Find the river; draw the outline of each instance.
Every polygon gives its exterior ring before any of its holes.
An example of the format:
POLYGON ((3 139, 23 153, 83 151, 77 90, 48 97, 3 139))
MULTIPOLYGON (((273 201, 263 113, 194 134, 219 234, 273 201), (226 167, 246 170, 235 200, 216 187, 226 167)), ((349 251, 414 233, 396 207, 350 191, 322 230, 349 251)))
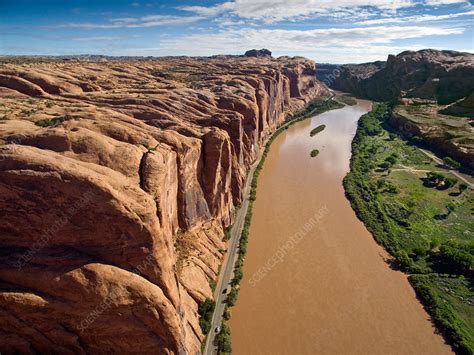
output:
POLYGON ((391 269, 386 261, 387 255, 357 218, 344 194, 342 180, 349 169, 352 139, 356 131, 358 117, 370 110, 370 102, 359 99, 358 104, 322 114, 293 125, 275 139, 258 179, 257 198, 254 205, 243 278, 237 304, 232 310, 231 326, 233 354, 452 354, 450 348, 437 333, 404 274, 391 269), (310 130, 321 124, 326 124, 326 129, 310 138, 310 130), (310 158, 312 148, 321 151, 317 157, 310 158))

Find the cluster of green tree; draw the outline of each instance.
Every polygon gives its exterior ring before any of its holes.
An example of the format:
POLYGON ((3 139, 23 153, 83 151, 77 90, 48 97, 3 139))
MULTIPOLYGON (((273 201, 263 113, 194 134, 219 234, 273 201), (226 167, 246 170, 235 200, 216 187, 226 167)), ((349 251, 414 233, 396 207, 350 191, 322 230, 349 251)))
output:
POLYGON ((468 275, 474 268, 474 243, 461 243, 453 240, 449 240, 442 244, 439 251, 439 255, 441 262, 449 268, 450 273, 457 274, 464 274, 468 275))
POLYGON ((385 180, 385 179, 381 179, 377 181, 377 187, 379 191, 383 193, 384 192, 393 193, 395 194, 399 192, 399 189, 394 185, 388 181, 385 180))
POLYGON ((377 184, 372 182, 368 177, 373 168, 372 160, 374 155, 370 150, 371 147, 365 142, 365 136, 371 136, 382 133, 381 123, 387 110, 387 105, 382 103, 374 103, 372 111, 362 116, 358 123, 358 128, 352 144, 353 150, 351 161, 351 170, 344 180, 344 184, 345 190, 353 208, 358 216, 365 224, 374 236, 377 241, 381 244, 394 256, 398 251, 397 244, 392 235, 385 227, 388 223, 387 215, 376 197, 378 193, 378 188, 377 184))
MULTIPOLYGON (((410 226, 409 219, 414 211, 415 204, 406 205, 396 200, 388 200, 380 198, 379 193, 390 190, 390 183, 382 179, 375 182, 371 177, 374 167, 374 147, 369 137, 383 133, 383 126, 386 115, 387 107, 384 103, 375 103, 372 111, 362 116, 358 124, 358 128, 352 146, 351 170, 344 180, 345 191, 356 213, 376 239, 395 259, 401 270, 418 275, 429 273, 436 275, 447 272, 455 277, 465 276, 471 278, 474 267, 474 242, 464 242, 447 241, 443 243, 429 243, 425 246, 420 246, 408 251, 397 235, 394 228, 401 228, 408 230, 410 226), (416 262, 419 258, 427 258, 430 262, 430 267, 416 262), (400 226, 395 227, 393 220, 400 226)), ((433 296, 423 283, 421 277, 411 277, 412 283, 422 299, 426 300, 427 308, 440 325, 450 336, 452 343, 463 353, 474 354, 474 349, 472 338, 468 339, 469 328, 465 326, 458 313, 452 310, 450 305, 433 296)), ((429 185, 436 186, 451 187, 455 185, 454 180, 438 173, 428 173, 426 179, 429 185)), ((395 164, 398 156, 392 155, 383 161, 391 165, 395 164)), ((456 208, 456 204, 451 203, 446 206, 449 215, 456 208)), ((463 184, 460 193, 467 189, 467 185, 463 184)))
MULTIPOLYGON (((447 177, 444 175, 438 172, 428 172, 424 181, 425 186, 430 187, 435 187, 439 189, 447 189, 456 185, 458 181, 457 180, 456 178, 451 177, 447 177)), ((467 189, 467 185, 463 184, 463 190, 467 189)))
POLYGON ((210 330, 211 326, 212 318, 215 306, 215 302, 211 299, 206 299, 205 301, 201 303, 198 307, 199 323, 202 330, 203 334, 208 334, 210 330))
POLYGON ((453 346, 458 354, 474 355, 474 335, 470 332, 465 320, 458 316, 450 303, 449 304, 435 286, 439 281, 439 277, 444 277, 449 278, 449 275, 410 275, 409 280, 416 292, 438 327, 444 330, 446 337, 449 338, 453 346))
POLYGON ((326 125, 322 124, 311 130, 310 135, 311 137, 322 131, 326 128, 326 125))
POLYGON ((443 157, 443 161, 446 167, 448 168, 455 169, 459 169, 461 168, 461 164, 455 160, 448 156, 444 158, 443 157))
POLYGON ((221 329, 217 337, 217 341, 219 354, 223 355, 224 354, 230 354, 232 351, 231 339, 231 335, 229 326, 225 323, 223 322, 221 326, 221 329))
POLYGON ((386 158, 385 158, 384 162, 379 165, 382 169, 389 169, 394 165, 396 164, 399 157, 397 153, 392 153, 391 155, 386 158))

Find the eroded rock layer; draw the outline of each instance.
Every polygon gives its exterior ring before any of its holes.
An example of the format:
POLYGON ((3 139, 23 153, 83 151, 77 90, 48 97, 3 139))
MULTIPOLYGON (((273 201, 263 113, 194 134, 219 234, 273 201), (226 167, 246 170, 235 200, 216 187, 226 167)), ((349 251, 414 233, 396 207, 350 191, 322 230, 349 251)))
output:
POLYGON ((93 352, 198 353, 203 336, 198 323, 197 304, 213 294, 208 283, 216 278, 226 248, 222 229, 232 223, 234 208, 241 200, 247 172, 270 133, 282 122, 287 114, 301 108, 310 100, 328 93, 315 79, 314 63, 303 58, 274 58, 214 57, 210 58, 174 58, 127 61, 46 60, 21 63, 2 63, 0 68, 0 201, 2 222, 0 226, 0 335, 2 352, 88 353, 93 352))

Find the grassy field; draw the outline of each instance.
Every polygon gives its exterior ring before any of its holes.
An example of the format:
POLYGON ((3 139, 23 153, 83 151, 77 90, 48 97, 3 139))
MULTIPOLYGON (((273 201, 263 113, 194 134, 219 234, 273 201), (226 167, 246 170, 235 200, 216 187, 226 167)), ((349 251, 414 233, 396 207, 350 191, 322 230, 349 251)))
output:
POLYGON ((410 281, 438 326, 444 330, 446 335, 459 353, 474 354, 474 296, 472 272, 474 265, 474 218, 474 193, 446 170, 439 167, 410 143, 400 138, 395 132, 391 132, 385 122, 387 107, 383 104, 375 104, 373 111, 363 116, 359 122, 358 130, 353 142, 353 155, 351 161, 351 171, 344 180, 345 189, 355 211, 375 237, 394 257, 400 268, 410 274, 410 281))
POLYGON ((353 97, 349 95, 343 95, 336 97, 336 99, 337 101, 346 105, 352 106, 357 104, 357 100, 353 97))

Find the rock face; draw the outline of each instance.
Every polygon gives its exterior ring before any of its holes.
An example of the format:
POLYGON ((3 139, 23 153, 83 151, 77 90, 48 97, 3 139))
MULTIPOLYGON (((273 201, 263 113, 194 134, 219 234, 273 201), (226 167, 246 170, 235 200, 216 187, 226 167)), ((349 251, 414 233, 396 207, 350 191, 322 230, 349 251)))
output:
POLYGON ((474 96, 474 54, 451 51, 422 50, 417 52, 406 51, 395 56, 389 55, 387 62, 379 62, 356 65, 345 65, 340 68, 340 75, 332 82, 331 87, 338 90, 349 92, 361 97, 379 101, 391 101, 396 104, 389 122, 407 136, 417 135, 423 138, 424 142, 442 155, 448 155, 458 160, 470 169, 474 171, 474 142, 473 138, 474 96))
POLYGON ((171 58, 156 60, 47 60, 3 64, 0 68, 0 200, 2 222, 0 226, 0 325, 0 351, 8 353, 61 352, 67 353, 110 352, 127 353, 139 351, 143 353, 198 353, 203 336, 198 323, 197 304, 213 294, 208 282, 215 280, 226 248, 222 230, 232 223, 234 208, 241 200, 247 171, 268 137, 289 113, 301 108, 310 100, 328 93, 316 79, 314 62, 301 58, 219 57, 211 58, 171 58))
POLYGON ((245 52, 244 56, 249 57, 261 57, 272 56, 272 52, 270 50, 266 49, 262 49, 258 50, 257 49, 253 49, 245 52))
POLYGON ((410 51, 403 52, 395 56, 390 54, 386 62, 378 62, 356 65, 341 66, 341 74, 334 82, 332 87, 338 90, 352 92, 360 96, 380 101, 396 100, 401 97, 410 98, 416 98, 434 101, 442 105, 451 103, 467 96, 474 91, 474 54, 451 51, 440 51, 427 49, 416 52, 410 51))

